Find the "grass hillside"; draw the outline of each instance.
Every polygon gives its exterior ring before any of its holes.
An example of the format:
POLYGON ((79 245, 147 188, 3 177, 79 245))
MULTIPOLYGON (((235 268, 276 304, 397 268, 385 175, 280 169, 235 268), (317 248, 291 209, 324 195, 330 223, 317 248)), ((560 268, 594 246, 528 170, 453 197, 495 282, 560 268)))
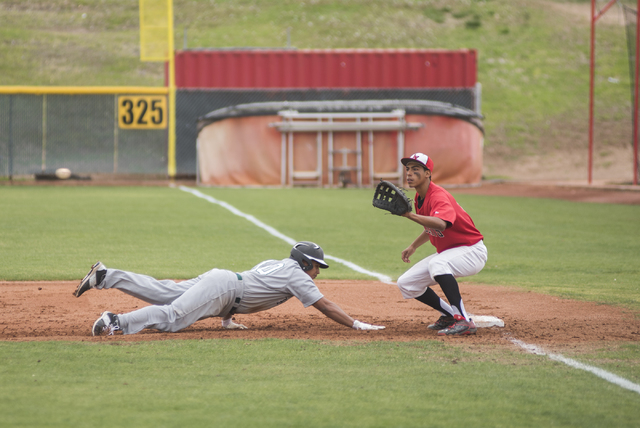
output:
MULTIPOLYGON (((174 0, 175 48, 266 47, 285 47, 289 41, 296 48, 474 48, 479 52, 479 80, 483 86, 482 109, 485 116, 486 140, 485 161, 489 174, 500 174, 500 165, 514 166, 532 157, 559 153, 562 160, 575 158, 573 163, 539 162, 544 174, 549 179, 572 166, 580 168, 587 152, 589 70, 590 0, 308 0, 174 0)), ((139 61, 138 0, 0 0, 0 85, 135 85, 162 86, 164 81, 163 65, 139 61)), ((596 167, 621 169, 620 161, 613 154, 622 152, 623 162, 630 162, 631 122, 630 82, 625 30, 620 6, 614 6, 597 25, 596 145, 596 167)), ((624 0, 625 4, 635 7, 636 1, 624 0)), ((598 8, 604 7, 606 1, 598 0, 598 8)))

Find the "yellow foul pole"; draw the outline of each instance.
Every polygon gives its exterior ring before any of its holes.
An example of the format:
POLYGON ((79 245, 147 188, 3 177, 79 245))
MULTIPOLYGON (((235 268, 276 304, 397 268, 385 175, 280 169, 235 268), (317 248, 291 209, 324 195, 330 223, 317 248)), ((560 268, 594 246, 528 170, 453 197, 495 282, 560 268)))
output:
POLYGON ((168 174, 172 179, 176 174, 176 97, 175 74, 174 30, 173 7, 173 0, 168 0, 168 54, 169 76, 168 86, 169 88, 169 104, 168 157, 168 174))

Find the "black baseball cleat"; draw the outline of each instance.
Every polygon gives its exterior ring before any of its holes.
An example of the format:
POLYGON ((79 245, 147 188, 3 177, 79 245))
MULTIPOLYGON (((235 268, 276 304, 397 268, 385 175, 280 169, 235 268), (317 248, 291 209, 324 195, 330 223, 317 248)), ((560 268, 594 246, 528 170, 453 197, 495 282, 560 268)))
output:
POLYGON ((104 333, 108 333, 105 335, 113 335, 115 331, 120 330, 120 326, 118 316, 110 312, 107 311, 102 313, 101 317, 96 320, 92 328, 92 335, 95 336, 101 335, 104 333))
POLYGON ((448 316, 441 316, 435 323, 428 326, 427 328, 432 330, 436 330, 439 331, 447 328, 451 326, 455 323, 455 321, 454 317, 448 316))
POLYGON ((107 270, 105 265, 98 261, 98 262, 93 265, 91 269, 77 287, 76 291, 74 293, 75 297, 79 297, 86 291, 92 288, 94 288, 102 282, 106 274, 107 270))
POLYGON ((457 314, 454 315, 455 323, 449 327, 439 331, 437 336, 460 336, 467 335, 476 334, 477 328, 475 324, 472 319, 467 320, 462 316, 457 314))

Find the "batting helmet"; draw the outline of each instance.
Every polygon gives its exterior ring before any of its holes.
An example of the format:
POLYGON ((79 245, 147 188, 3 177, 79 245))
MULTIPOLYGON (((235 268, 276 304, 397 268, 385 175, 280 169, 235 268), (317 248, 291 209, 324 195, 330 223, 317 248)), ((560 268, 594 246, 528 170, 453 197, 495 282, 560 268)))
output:
POLYGON ((302 241, 295 244, 292 248, 290 258, 298 262, 300 266, 305 272, 313 269, 313 261, 317 262, 321 268, 329 268, 328 264, 324 260, 324 253, 321 247, 312 242, 306 241, 302 241))

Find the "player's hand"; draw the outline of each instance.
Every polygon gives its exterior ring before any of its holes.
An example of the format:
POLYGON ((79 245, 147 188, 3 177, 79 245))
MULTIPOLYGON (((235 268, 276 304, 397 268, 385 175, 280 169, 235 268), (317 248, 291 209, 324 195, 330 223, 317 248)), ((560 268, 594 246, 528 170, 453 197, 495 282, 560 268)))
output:
POLYGON ((353 328, 357 330, 378 330, 385 329, 385 326, 381 326, 373 325, 355 320, 352 327, 353 328))
POLYGON ((239 329, 249 329, 244 325, 236 323, 231 319, 227 319, 229 320, 223 320, 222 323, 223 328, 232 330, 239 329))
POLYGON ((414 248, 411 246, 410 246, 403 251, 401 256, 403 261, 406 263, 410 263, 410 256, 415 252, 415 248, 414 248))

